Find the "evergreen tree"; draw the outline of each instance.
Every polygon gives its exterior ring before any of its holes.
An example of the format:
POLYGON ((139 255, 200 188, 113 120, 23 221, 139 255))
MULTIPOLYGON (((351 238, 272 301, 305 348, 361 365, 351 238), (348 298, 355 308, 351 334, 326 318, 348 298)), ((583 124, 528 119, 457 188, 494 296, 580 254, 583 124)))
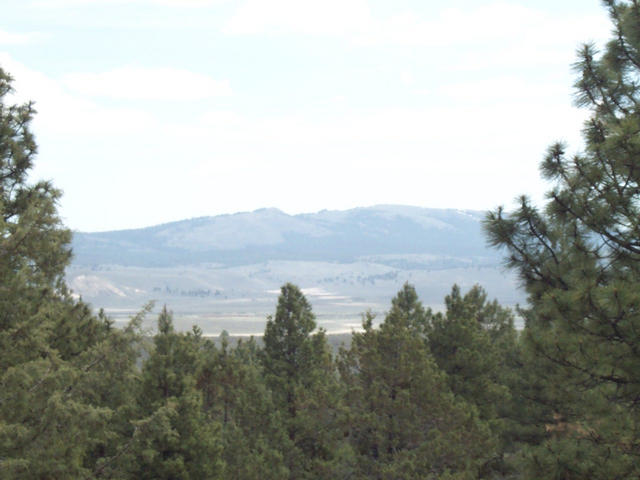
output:
POLYGON ((70 259, 70 231, 63 226, 55 208, 61 193, 48 182, 26 183, 37 150, 30 123, 35 112, 32 104, 13 105, 6 102, 11 90, 11 77, 0 68, 0 478, 81 478, 93 475, 117 439, 123 421, 118 409, 129 401, 126 392, 133 366, 132 350, 136 341, 135 322, 126 331, 114 332, 108 318, 93 315, 87 305, 73 298, 64 283, 64 270, 70 259), (106 377, 111 380, 110 386, 102 382, 106 377))
POLYGON ((154 347, 143 367, 141 393, 138 401, 142 417, 132 422, 135 427, 131 442, 121 457, 122 470, 126 471, 131 479, 180 479, 221 478, 222 467, 219 425, 206 417, 203 407, 202 393, 196 389, 196 378, 201 360, 200 352, 203 342, 200 330, 196 327, 190 333, 178 333, 174 331, 172 315, 165 306, 158 318, 158 332, 154 338, 154 347))
POLYGON ((527 290, 530 307, 526 319, 524 345, 532 362, 536 362, 537 383, 544 390, 536 397, 552 407, 543 423, 547 438, 540 447, 534 447, 529 451, 527 464, 530 478, 637 478, 640 474, 640 363, 640 238, 640 120, 638 78, 640 71, 640 4, 636 1, 606 0, 605 4, 613 22, 614 34, 601 55, 592 44, 581 47, 575 68, 578 73, 576 100, 592 112, 584 127, 585 151, 569 157, 563 144, 557 144, 550 147, 541 167, 543 176, 554 183, 544 210, 540 211, 524 196, 517 210, 507 215, 501 208, 487 216, 486 227, 492 244, 508 250, 508 264, 518 272, 527 290))
POLYGON ((288 437, 287 443, 282 446, 286 464, 292 479, 331 477, 334 453, 338 446, 336 424, 337 380, 325 334, 322 330, 312 335, 316 327, 315 318, 310 304, 297 286, 289 283, 282 287, 275 316, 268 319, 265 331, 262 361, 268 385, 272 392, 276 408, 281 412, 288 437))
POLYGON ((290 411, 291 416, 295 416, 295 392, 296 386, 310 381, 319 359, 323 357, 324 351, 318 350, 317 345, 323 342, 313 341, 317 338, 322 339, 322 334, 313 336, 311 334, 316 327, 315 316, 312 311, 311 306, 298 287, 289 283, 281 287, 281 294, 278 301, 275 317, 268 319, 264 336, 264 349, 263 362, 275 390, 284 397, 280 400, 287 404, 290 411))
POLYGON ((479 419, 474 406, 453 395, 447 383, 446 375, 438 368, 422 336, 415 333, 424 325, 426 315, 412 286, 406 284, 392 302, 392 308, 379 329, 373 329, 371 313, 364 318, 362 333, 354 333, 350 350, 341 352, 340 371, 347 388, 347 401, 350 407, 347 433, 357 455, 357 478, 392 479, 439 478, 455 479, 478 478, 481 468, 494 454, 495 442, 488 428, 479 419))
POLYGON ((147 414, 167 402, 170 397, 179 397, 192 388, 199 365, 200 358, 199 351, 201 344, 201 338, 198 331, 185 334, 176 332, 173 325, 173 314, 164 306, 157 319, 158 331, 153 339, 154 347, 144 365, 142 375, 142 389, 140 403, 147 414))
POLYGON ((479 286, 472 287, 466 294, 462 295, 459 287, 454 285, 450 294, 445 297, 446 311, 431 316, 427 337, 427 342, 437 364, 447 375, 447 381, 452 391, 477 408, 482 420, 486 421, 496 435, 502 438, 501 451, 491 463, 485 466, 485 471, 504 471, 508 468, 503 457, 503 452, 513 450, 513 440, 518 434, 519 426, 513 423, 521 421, 517 411, 520 399, 513 401, 510 389, 517 374, 517 340, 513 313, 508 309, 501 307, 497 301, 488 302, 486 292, 479 286))
POLYGON ((487 294, 481 287, 475 286, 463 296, 458 286, 454 285, 450 294, 445 298, 446 312, 432 316, 428 332, 428 344, 438 366, 446 372, 449 384, 453 392, 477 406, 483 419, 493 421, 499 417, 498 409, 509 400, 509 391, 505 384, 507 373, 505 369, 509 355, 514 353, 516 337, 513 315, 509 310, 501 307, 496 301, 486 302, 487 294))
POLYGON ((204 395, 204 408, 208 418, 221 424, 224 466, 223 478, 240 478, 250 480, 279 480, 288 476, 282 453, 278 447, 287 443, 288 439, 282 420, 281 413, 276 409, 257 358, 258 347, 252 337, 247 343, 240 340, 234 349, 229 346, 227 333, 221 336, 221 348, 217 348, 211 341, 206 342, 203 354, 203 364, 198 374, 197 387, 204 395))

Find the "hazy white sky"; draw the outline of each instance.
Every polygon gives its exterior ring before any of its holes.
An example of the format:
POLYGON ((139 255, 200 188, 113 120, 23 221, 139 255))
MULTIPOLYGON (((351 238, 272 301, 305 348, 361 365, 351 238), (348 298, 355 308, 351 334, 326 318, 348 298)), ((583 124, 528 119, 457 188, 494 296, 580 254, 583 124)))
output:
POLYGON ((271 207, 294 213, 386 203, 487 210, 525 193, 540 201, 547 186, 539 179, 538 164, 550 142, 563 140, 579 150, 581 123, 587 113, 571 107, 574 50, 586 40, 602 44, 609 37, 610 23, 598 0, 464 0, 453 2, 415 0, 4 0, 0 25, 0 66, 15 77, 16 98, 35 100, 39 112, 33 126, 40 148, 33 178, 48 178, 65 192, 59 210, 70 228, 86 231, 140 227, 178 219, 271 207))

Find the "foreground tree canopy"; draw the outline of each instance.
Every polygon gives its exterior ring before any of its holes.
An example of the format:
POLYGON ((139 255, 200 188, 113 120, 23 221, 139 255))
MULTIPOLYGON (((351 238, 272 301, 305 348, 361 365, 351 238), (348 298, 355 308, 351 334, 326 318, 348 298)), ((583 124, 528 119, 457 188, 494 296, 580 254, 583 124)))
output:
POLYGON ((540 400, 552 407, 547 420, 557 434, 529 453, 529 463, 537 478, 631 478, 640 476, 640 288, 640 96, 638 81, 640 70, 640 6, 637 1, 623 2, 608 0, 606 4, 614 25, 614 36, 600 55, 592 44, 582 47, 575 68, 578 74, 576 85, 578 105, 590 108, 591 115, 584 128, 585 152, 568 155, 566 145, 557 144, 550 147, 541 167, 544 177, 555 183, 545 209, 540 212, 524 197, 517 211, 507 215, 500 209, 488 215, 486 227, 491 243, 508 251, 508 264, 520 274, 529 297, 523 346, 539 374, 540 400))
POLYGON ((117 373, 118 363, 127 360, 128 350, 122 349, 122 357, 110 356, 111 351, 129 332, 110 333, 110 324, 106 319, 93 316, 87 306, 71 298, 62 278, 70 257, 69 242, 72 235, 61 223, 56 211, 56 202, 60 194, 47 181, 28 186, 26 179, 37 150, 29 125, 34 113, 32 104, 8 105, 4 102, 11 90, 10 77, 0 69, 0 279, 0 414, 0 475, 4 478, 76 478, 88 472, 83 464, 87 450, 94 449, 113 433, 109 421, 113 413, 105 404, 127 402, 126 391, 110 390, 109 379, 117 373))
POLYGON ((521 333, 514 329, 515 314, 489 298, 479 285, 465 292, 454 284, 441 313, 423 307, 413 286, 405 283, 382 320, 366 312, 361 330, 352 334, 349 344, 333 350, 324 331, 317 329, 312 307, 297 285, 285 284, 261 340, 207 339, 196 326, 189 332, 176 332, 171 311, 163 307, 154 337, 141 335, 140 325, 149 306, 120 330, 105 316, 72 296, 64 282, 71 235, 61 222, 55 205, 61 195, 49 182, 27 183, 37 149, 30 127, 34 106, 9 104, 11 77, 0 69, 0 478, 5 479, 461 479, 636 479, 640 477, 640 115, 640 5, 636 1, 604 1, 614 24, 614 36, 601 54, 588 45, 579 50, 577 103, 590 109, 584 152, 569 156, 564 145, 552 145, 541 167, 544 176, 555 183, 544 209, 535 208, 524 196, 516 212, 495 211, 488 214, 485 225, 490 242, 506 252, 508 265, 519 273, 528 294, 528 305, 517 312, 526 322, 521 333))

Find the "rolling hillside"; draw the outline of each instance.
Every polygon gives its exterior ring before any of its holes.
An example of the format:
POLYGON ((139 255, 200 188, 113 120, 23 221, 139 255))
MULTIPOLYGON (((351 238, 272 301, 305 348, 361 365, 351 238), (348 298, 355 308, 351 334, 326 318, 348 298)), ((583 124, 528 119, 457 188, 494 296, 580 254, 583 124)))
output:
POLYGON ((487 248, 481 228, 483 212, 418 208, 405 206, 376 206, 342 211, 323 211, 311 214, 289 215, 276 209, 270 209, 186 220, 141 229, 95 233, 75 233, 73 242, 74 262, 68 273, 70 285, 77 294, 117 317, 129 314, 151 299, 169 305, 187 328, 194 322, 213 334, 223 328, 236 333, 256 333, 262 331, 265 316, 272 312, 279 286, 291 280, 304 288, 318 315, 320 324, 335 332, 358 325, 359 314, 369 308, 382 313, 390 299, 406 280, 415 285, 424 303, 438 309, 454 281, 465 289, 478 282, 503 303, 512 304, 520 300, 512 277, 503 272, 499 253, 487 248))

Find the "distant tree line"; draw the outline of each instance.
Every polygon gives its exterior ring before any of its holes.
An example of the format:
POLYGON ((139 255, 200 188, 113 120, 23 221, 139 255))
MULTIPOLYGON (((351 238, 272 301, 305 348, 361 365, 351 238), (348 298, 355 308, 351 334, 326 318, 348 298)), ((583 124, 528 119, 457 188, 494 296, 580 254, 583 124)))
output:
POLYGON ((524 198, 511 214, 499 209, 489 215, 484 225, 491 243, 504 249, 509 266, 517 271, 529 298, 519 313, 526 319, 523 331, 515 331, 513 312, 490 300, 479 285, 464 293, 455 285, 446 299, 444 313, 424 308, 409 283, 398 292, 380 326, 373 327, 373 315, 364 313, 362 331, 353 333, 350 345, 333 354, 306 298, 295 284, 283 285, 274 316, 268 317, 263 342, 239 341, 233 347, 225 335, 217 346, 196 327, 189 332, 176 332, 167 307, 159 314, 157 332, 150 340, 139 328, 147 308, 122 328, 70 294, 63 277, 70 258, 70 231, 63 226, 55 208, 61 193, 48 182, 27 183, 37 147, 29 127, 34 111, 33 104, 14 105, 8 102, 12 78, 0 69, 0 479, 488 479, 636 479, 640 477, 640 103, 640 4, 635 1, 605 0, 615 32, 601 55, 589 44, 579 52, 577 102, 592 111, 584 129, 585 151, 568 157, 562 144, 551 146, 542 165, 543 175, 554 183, 543 211, 524 198))
POLYGON ((159 287, 153 287, 152 291, 155 293, 163 293, 167 295, 183 296, 190 297, 201 297, 220 296, 221 294, 220 290, 216 290, 212 292, 210 289, 199 288, 189 289, 172 288, 167 285, 163 288, 159 287))

